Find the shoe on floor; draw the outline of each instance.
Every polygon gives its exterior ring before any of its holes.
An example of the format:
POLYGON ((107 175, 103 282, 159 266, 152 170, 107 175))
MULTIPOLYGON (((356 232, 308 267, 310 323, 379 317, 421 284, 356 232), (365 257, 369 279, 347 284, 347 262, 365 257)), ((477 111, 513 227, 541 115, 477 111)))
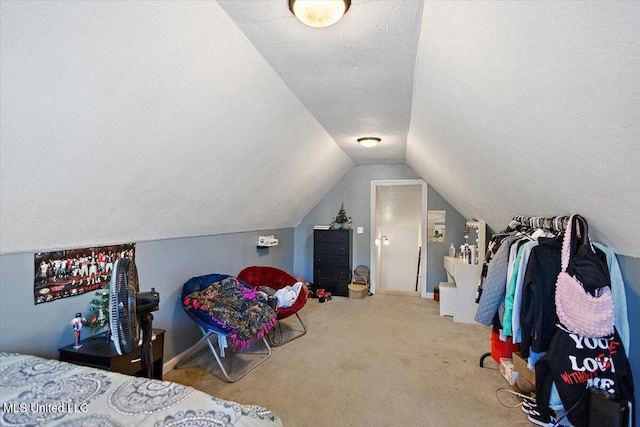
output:
POLYGON ((531 410, 536 410, 537 407, 535 402, 526 399, 521 403, 521 408, 524 413, 528 415, 529 414, 531 410))
MULTIPOLYGON (((557 421, 553 416, 548 417, 545 420, 542 415, 537 411, 537 408, 530 408, 528 415, 528 419, 530 422, 539 426, 548 427, 552 427, 556 425, 557 421)), ((523 410, 524 412, 524 405, 523 410)))

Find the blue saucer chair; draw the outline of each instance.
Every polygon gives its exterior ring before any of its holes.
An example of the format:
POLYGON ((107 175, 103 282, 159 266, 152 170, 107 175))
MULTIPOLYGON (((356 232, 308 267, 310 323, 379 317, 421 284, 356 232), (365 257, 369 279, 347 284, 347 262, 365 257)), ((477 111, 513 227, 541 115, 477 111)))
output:
MULTIPOLYGON (((231 376, 221 360, 226 357, 225 350, 228 346, 228 342, 231 340, 229 336, 234 332, 214 323, 205 311, 188 309, 184 302, 187 297, 195 292, 203 290, 213 284, 231 276, 220 274, 210 274, 191 278, 185 283, 180 297, 181 305, 190 319, 194 321, 202 333, 202 337, 178 363, 176 369, 182 367, 201 353, 195 351, 200 348, 202 343, 206 342, 225 378, 228 382, 232 383, 237 381, 264 362, 271 354, 271 349, 265 336, 260 340, 266 349, 266 353, 257 353, 260 355, 257 360, 245 366, 235 376, 231 376), (212 341, 213 337, 217 338, 217 345, 212 341)), ((239 282, 251 289, 249 285, 241 281, 239 282)))

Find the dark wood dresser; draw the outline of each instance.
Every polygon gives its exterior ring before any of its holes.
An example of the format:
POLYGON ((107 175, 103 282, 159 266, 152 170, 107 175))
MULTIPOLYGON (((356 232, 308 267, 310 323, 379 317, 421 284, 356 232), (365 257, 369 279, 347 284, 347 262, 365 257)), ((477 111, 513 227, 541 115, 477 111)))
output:
POLYGON ((351 280, 353 251, 352 249, 353 229, 339 230, 314 230, 314 279, 313 281, 315 289, 324 289, 333 295, 340 296, 349 296, 348 286, 351 280))

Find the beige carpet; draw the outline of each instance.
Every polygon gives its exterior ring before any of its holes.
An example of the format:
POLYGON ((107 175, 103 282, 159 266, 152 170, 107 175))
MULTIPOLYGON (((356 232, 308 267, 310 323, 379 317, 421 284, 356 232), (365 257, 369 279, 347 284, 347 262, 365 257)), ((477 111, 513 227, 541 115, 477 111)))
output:
MULTIPOLYGON (((164 379, 189 385, 216 396, 246 404, 255 404, 267 407, 280 417, 286 427, 377 426, 510 426, 531 425, 519 407, 507 408, 498 401, 495 391, 508 385, 492 358, 486 358, 484 368, 479 367, 479 357, 490 349, 490 329, 481 325, 454 323, 451 317, 440 317, 438 302, 416 297, 378 295, 359 300, 337 297, 323 304, 311 299, 300 313, 309 330, 306 336, 280 347, 274 347, 271 357, 236 383, 227 383, 221 380, 221 371, 211 363, 213 356, 206 354, 184 368, 169 372, 164 379), (212 367, 210 373, 203 370, 212 367)), ((506 392, 499 392, 500 400, 505 404, 514 405, 520 402, 506 392)), ((286 322, 295 328, 295 317, 286 322)))

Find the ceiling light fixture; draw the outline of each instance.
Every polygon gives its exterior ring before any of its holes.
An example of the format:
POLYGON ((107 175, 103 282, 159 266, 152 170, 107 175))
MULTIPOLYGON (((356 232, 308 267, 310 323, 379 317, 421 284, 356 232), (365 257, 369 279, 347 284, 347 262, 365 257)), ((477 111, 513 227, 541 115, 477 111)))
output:
POLYGON ((323 28, 332 25, 342 18, 350 6, 352 0, 289 0, 289 7, 291 11, 300 21, 306 25, 317 28, 323 28))
POLYGON ((363 138, 358 138, 357 141, 364 147, 368 148, 375 147, 381 140, 381 138, 375 137, 361 137, 363 138))

